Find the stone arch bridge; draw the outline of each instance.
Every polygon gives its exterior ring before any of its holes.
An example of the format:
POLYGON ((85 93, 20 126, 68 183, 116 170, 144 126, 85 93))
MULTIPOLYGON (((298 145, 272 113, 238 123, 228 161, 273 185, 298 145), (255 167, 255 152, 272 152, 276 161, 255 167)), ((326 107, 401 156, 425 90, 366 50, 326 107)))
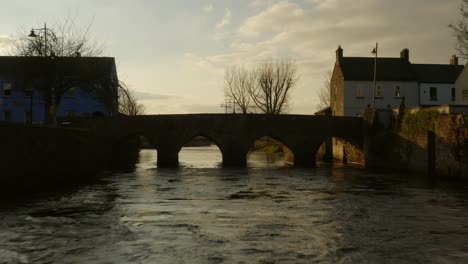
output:
POLYGON ((150 115, 129 117, 107 118, 101 118, 85 121, 83 125, 99 136, 99 144, 105 144, 110 149, 126 138, 138 135, 146 137, 158 152, 158 167, 174 167, 179 165, 178 153, 184 145, 195 137, 200 136, 206 137, 215 143, 221 151, 223 166, 246 166, 247 153, 257 139, 267 136, 281 142, 289 148, 294 155, 294 165, 302 167, 314 167, 316 163, 316 154, 321 144, 326 140, 332 137, 340 138, 362 149, 364 144, 365 129, 363 120, 358 117, 339 117, 308 115, 276 115, 254 114, 183 114, 179 115, 150 115))

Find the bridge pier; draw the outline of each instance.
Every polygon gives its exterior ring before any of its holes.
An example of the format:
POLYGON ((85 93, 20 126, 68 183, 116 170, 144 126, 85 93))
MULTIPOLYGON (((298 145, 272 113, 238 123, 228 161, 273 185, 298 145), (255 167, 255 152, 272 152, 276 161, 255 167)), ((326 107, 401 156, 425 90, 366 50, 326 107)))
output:
POLYGON ((316 167, 316 153, 315 148, 306 148, 300 147, 302 148, 295 149, 293 150, 294 154, 294 167, 312 168, 316 167))
POLYGON ((174 148, 160 148, 159 150, 158 148, 157 159, 157 166, 161 168, 174 168, 179 166, 179 161, 178 150, 174 148))
POLYGON ((222 152, 223 158, 223 166, 230 167, 245 167, 247 164, 247 152, 243 150, 237 149, 229 149, 231 150, 226 150, 222 152))

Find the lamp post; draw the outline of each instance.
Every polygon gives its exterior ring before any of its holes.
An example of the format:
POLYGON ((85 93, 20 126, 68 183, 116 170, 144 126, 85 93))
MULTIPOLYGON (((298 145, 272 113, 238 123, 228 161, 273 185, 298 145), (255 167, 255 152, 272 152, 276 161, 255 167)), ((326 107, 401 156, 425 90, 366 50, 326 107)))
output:
POLYGON ((373 109, 375 109, 375 104, 376 88, 376 84, 377 70, 377 66, 378 48, 378 42, 377 42, 375 47, 371 53, 375 55, 374 66, 374 74, 373 91, 373 109))
MULTIPOLYGON (((35 38, 40 37, 42 32, 43 33, 44 39, 44 47, 43 52, 41 49, 37 50, 39 56, 46 57, 50 57, 50 58, 55 64, 55 54, 52 50, 49 55, 47 52, 47 38, 49 34, 53 39, 55 36, 55 34, 51 29, 47 28, 47 26, 45 22, 43 28, 32 28, 28 37, 35 38), (39 31, 37 35, 35 31, 39 31)), ((51 122, 54 126, 56 122, 55 113, 55 104, 54 106, 55 98, 55 91, 54 87, 55 83, 55 74, 54 76, 54 83, 52 84, 51 91, 51 104, 48 110, 46 121, 47 122, 51 122)), ((32 112, 32 97, 31 100, 31 116, 33 115, 32 112)))
MULTIPOLYGON (((53 31, 48 28, 47 27, 46 23, 44 23, 44 27, 42 28, 32 28, 30 34, 27 36, 33 38, 40 37, 41 32, 43 32, 44 38, 44 50, 42 56, 46 57, 47 56, 47 37, 50 33, 51 38, 52 37, 56 36, 55 35, 53 31), (37 31, 39 32, 37 35, 35 31, 37 31)), ((41 55, 41 51, 39 49, 39 55, 41 55)), ((52 51, 50 55, 53 56, 53 52, 52 51)))

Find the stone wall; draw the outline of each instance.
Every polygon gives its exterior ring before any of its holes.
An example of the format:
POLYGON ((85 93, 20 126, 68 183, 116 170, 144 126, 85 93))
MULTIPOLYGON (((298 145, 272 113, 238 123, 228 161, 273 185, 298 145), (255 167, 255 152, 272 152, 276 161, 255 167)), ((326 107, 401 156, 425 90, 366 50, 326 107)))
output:
MULTIPOLYGON (((375 168, 402 169, 417 172, 426 173, 440 177, 468 177, 468 133, 467 125, 463 116, 458 114, 447 115, 439 114, 420 115, 423 120, 419 120, 413 116, 410 120, 410 125, 404 128, 386 127, 382 124, 389 124, 388 120, 383 120, 375 115, 370 125, 369 144, 367 151, 367 166, 375 168)), ((397 124, 395 119, 389 123, 397 124)))
POLYGON ((0 124, 0 136, 3 140, 0 155, 0 185, 3 192, 8 190, 17 192, 21 191, 30 192, 40 189, 58 187, 82 181, 94 177, 103 166, 105 158, 93 138, 88 132, 83 130, 45 127, 41 127, 7 124, 0 124))
POLYGON ((468 177, 468 130, 465 126, 464 120, 462 115, 444 115, 440 117, 435 125, 435 149, 436 157, 435 164, 436 174, 452 177, 463 176, 468 177))

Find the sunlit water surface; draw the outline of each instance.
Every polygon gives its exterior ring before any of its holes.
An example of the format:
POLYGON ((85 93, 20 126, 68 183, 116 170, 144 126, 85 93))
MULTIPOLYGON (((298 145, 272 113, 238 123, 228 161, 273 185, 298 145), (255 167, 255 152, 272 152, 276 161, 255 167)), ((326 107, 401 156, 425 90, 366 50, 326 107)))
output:
POLYGON ((18 205, 0 205, 0 263, 408 263, 468 263, 468 188, 458 183, 436 183, 408 175, 389 173, 372 173, 359 168, 343 167, 320 167, 316 169, 279 168, 282 163, 270 155, 260 153, 250 154, 248 169, 227 169, 220 167, 221 156, 217 148, 187 148, 180 155, 182 166, 178 169, 158 169, 155 164, 156 152, 147 150, 141 152, 135 173, 117 173, 103 179, 100 183, 83 187, 73 192, 40 199, 18 205))

